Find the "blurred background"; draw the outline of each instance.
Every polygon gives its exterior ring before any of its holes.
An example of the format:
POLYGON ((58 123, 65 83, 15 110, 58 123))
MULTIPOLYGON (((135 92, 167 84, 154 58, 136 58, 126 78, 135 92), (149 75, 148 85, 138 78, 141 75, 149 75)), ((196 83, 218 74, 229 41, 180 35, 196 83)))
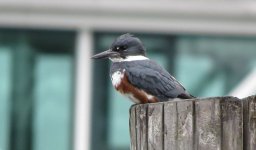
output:
POLYGON ((129 150, 129 107, 133 104, 112 89, 108 72, 111 62, 107 60, 94 62, 89 57, 95 53, 108 49, 113 40, 121 34, 129 32, 141 38, 147 49, 148 57, 158 62, 170 72, 194 95, 200 97, 232 95, 242 98, 256 93, 256 3, 247 1, 217 0, 198 1, 174 0, 147 1, 85 0, 46 0, 42 1, 34 0, 0 0, 0 150, 129 150))

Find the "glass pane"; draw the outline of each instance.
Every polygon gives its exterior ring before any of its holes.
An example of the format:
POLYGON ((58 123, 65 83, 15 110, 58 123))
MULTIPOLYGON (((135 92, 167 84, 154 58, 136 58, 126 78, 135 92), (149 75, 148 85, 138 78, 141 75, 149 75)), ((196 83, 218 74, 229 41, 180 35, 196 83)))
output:
POLYGON ((37 57, 36 64, 36 71, 35 80, 36 84, 35 89, 35 104, 34 127, 34 135, 35 139, 34 150, 69 150, 72 139, 71 130, 70 132, 72 120, 71 116, 72 112, 72 93, 73 89, 72 80, 72 57, 68 55, 51 55, 41 54, 37 57))
POLYGON ((0 150, 6 150, 10 149, 15 150, 47 149, 52 150, 69 150, 72 146, 72 126, 73 90, 74 47, 75 33, 70 31, 30 30, 6 29, 0 29, 0 117, 0 150))
POLYGON ((9 104, 10 100, 11 84, 11 64, 12 66, 11 59, 11 51, 8 47, 4 47, 0 46, 0 69, 1 67, 0 76, 0 121, 0 149, 3 150, 8 150, 9 138, 9 114, 9 104))
POLYGON ((226 95, 236 87, 255 67, 255 63, 256 51, 255 52, 256 44, 256 38, 220 37, 189 36, 180 36, 177 40, 177 50, 178 54, 176 58, 176 65, 175 70, 176 74, 176 78, 182 82, 187 89, 197 96, 203 97, 210 96, 221 96, 226 95))

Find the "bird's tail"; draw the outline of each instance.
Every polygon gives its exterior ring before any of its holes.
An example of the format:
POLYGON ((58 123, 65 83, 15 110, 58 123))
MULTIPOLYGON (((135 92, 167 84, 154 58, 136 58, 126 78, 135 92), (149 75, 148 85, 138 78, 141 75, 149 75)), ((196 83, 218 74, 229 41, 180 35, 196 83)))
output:
POLYGON ((185 99, 192 99, 196 98, 196 97, 188 93, 185 93, 178 95, 178 98, 185 99))

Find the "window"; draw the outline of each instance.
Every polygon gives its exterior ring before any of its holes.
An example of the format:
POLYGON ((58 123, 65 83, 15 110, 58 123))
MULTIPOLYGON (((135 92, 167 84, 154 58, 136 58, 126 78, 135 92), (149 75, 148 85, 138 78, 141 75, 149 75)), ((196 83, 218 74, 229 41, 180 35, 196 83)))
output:
POLYGON ((73 84, 74 60, 74 47, 75 33, 68 31, 52 31, 12 30, 2 29, 0 32, 0 68, 1 66, 0 79, 1 83, 0 88, 0 120, 4 120, 0 122, 0 150, 27 150, 31 149, 36 150, 67 150, 71 149, 72 133, 73 84))
POLYGON ((9 127, 9 120, 10 122, 9 116, 9 112, 10 112, 9 108, 10 102, 9 103, 10 98, 11 82, 11 67, 12 65, 11 52, 10 48, 1 44, 0 47, 0 69, 1 67, 0 76, 0 120, 2 120, 0 123, 0 149, 5 150, 7 150, 9 146, 8 147, 9 127))
POLYGON ((175 62, 176 63, 175 72, 176 76, 191 92, 197 96, 203 97, 212 96, 220 96, 227 95, 249 74, 252 70, 256 68, 256 59, 255 61, 256 53, 255 49, 256 47, 256 43, 255 45, 256 38, 252 37, 250 38, 236 37, 214 36, 204 36, 188 35, 186 36, 178 36, 176 44, 176 48, 178 52, 175 62))

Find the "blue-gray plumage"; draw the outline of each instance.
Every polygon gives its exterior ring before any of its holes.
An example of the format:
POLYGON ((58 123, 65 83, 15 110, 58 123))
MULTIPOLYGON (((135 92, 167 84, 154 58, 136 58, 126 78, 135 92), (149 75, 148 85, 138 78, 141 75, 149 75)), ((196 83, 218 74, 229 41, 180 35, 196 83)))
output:
POLYGON ((113 61, 110 72, 111 77, 113 86, 121 93, 127 96, 136 103, 145 103, 165 101, 175 98, 189 99, 194 97, 188 93, 182 85, 172 76, 164 69, 156 63, 148 59, 145 55, 145 49, 141 41, 137 38, 129 34, 124 34, 119 37, 114 41, 109 50, 93 56, 92 58, 98 59, 99 58, 108 58, 113 61))
POLYGON ((173 77, 164 69, 153 61, 149 60, 137 60, 139 61, 118 62, 114 62, 111 67, 111 70, 110 75, 119 70, 125 70, 125 72, 127 76, 130 83, 136 87, 144 90, 148 93, 155 96, 161 101, 165 101, 169 99, 170 98, 192 98, 191 96, 179 82, 173 77))

